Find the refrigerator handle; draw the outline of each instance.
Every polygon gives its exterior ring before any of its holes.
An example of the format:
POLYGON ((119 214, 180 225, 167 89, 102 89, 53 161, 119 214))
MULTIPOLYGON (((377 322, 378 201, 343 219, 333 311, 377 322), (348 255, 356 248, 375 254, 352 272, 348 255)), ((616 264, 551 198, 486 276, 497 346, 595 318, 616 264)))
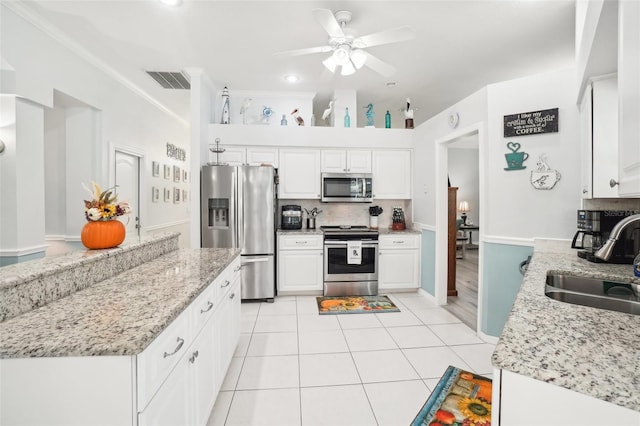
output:
POLYGON ((236 186, 235 194, 236 218, 236 248, 243 249, 244 235, 244 217, 243 204, 244 182, 245 172, 242 167, 237 167, 236 186))

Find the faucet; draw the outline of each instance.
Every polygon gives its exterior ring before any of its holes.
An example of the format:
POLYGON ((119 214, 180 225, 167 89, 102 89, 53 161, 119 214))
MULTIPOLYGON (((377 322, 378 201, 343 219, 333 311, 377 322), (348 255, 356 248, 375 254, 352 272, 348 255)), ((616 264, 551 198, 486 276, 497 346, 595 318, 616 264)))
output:
POLYGON ((616 224, 611 231, 608 239, 599 250, 595 253, 595 257, 599 258, 605 261, 609 260, 612 254, 615 245, 623 230, 629 225, 636 223, 640 223, 640 214, 634 214, 626 217, 616 224))

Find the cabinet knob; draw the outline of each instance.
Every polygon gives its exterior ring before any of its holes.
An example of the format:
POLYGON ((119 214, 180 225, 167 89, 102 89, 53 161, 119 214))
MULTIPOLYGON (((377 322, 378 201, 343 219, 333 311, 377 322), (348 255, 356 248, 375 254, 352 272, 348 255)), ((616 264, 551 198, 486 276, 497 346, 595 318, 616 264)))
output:
POLYGON ((619 181, 618 183, 615 179, 612 178, 609 182, 610 187, 613 188, 617 185, 619 185, 619 181))
POLYGON ((589 192, 588 189, 583 189, 582 192, 583 194, 587 194, 589 192))

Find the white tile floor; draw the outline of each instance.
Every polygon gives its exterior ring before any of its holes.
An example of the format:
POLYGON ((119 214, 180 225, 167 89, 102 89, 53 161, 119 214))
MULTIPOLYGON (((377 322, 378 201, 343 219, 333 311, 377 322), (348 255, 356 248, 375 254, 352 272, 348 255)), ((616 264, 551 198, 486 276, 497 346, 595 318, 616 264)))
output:
POLYGON ((207 425, 332 425, 408 425, 421 408, 447 367, 451 365, 491 377, 490 357, 494 347, 480 340, 473 331, 452 315, 417 293, 400 293, 388 295, 400 309, 400 313, 318 315, 315 296, 277 297, 274 303, 242 303, 242 332, 236 352, 207 425))

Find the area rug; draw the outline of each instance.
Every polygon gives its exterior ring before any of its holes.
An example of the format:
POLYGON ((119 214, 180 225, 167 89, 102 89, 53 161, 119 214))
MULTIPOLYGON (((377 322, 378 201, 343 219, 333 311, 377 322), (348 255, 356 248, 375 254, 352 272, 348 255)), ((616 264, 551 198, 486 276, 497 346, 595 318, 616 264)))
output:
POLYGON ((320 315, 329 314, 350 314, 373 313, 396 312, 400 312, 399 308, 386 296, 381 295, 377 296, 361 296, 317 297, 318 310, 320 315))
POLYGON ((424 426, 445 425, 464 426, 468 425, 487 426, 491 425, 491 412, 492 380, 454 367, 449 366, 433 391, 411 424, 411 426, 424 426))

